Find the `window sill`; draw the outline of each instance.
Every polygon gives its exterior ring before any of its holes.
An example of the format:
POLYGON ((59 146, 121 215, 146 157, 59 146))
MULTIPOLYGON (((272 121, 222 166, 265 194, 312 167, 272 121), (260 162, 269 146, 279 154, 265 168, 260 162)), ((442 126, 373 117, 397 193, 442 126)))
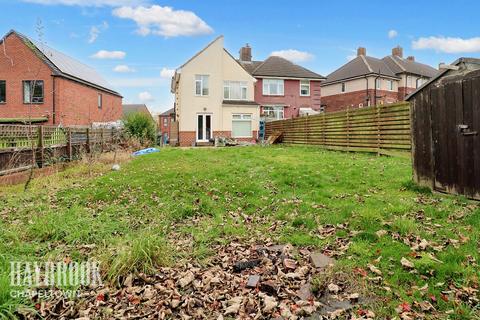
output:
POLYGON ((301 95, 300 93, 300 97, 310 97, 312 95, 301 95))
POLYGON ((195 95, 195 97, 209 97, 209 95, 195 95))
POLYGON ((276 95, 266 94, 262 94, 263 96, 268 97, 285 97, 285 95, 276 95))
POLYGON ((39 104, 40 105, 44 104, 44 102, 35 102, 29 103, 27 102, 23 102, 24 105, 35 105, 39 104))
POLYGON ((0 105, 4 105, 8 102, 0 102, 0 105))

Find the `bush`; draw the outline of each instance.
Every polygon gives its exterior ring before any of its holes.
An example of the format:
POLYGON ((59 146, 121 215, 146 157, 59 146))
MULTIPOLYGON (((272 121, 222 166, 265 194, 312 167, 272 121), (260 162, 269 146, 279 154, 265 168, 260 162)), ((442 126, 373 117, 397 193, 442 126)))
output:
POLYGON ((137 139, 142 145, 149 145, 153 144, 156 140, 156 125, 154 121, 150 115, 142 113, 129 113, 124 117, 123 121, 127 135, 131 138, 137 139))

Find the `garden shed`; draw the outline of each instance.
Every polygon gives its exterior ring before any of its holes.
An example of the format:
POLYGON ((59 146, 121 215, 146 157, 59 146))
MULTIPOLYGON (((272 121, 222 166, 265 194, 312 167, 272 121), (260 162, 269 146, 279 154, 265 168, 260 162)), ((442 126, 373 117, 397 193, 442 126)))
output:
POLYGON ((433 78, 406 98, 411 103, 412 139, 412 151, 414 175, 414 180, 419 184, 441 192, 464 195, 468 197, 480 200, 480 59, 460 58, 451 65, 447 65, 433 78))

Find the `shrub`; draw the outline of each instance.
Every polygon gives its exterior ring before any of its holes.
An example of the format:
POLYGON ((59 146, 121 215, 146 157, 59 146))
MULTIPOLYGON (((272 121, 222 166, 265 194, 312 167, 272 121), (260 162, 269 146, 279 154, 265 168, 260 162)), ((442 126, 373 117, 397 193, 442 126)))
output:
POLYGON ((127 135, 131 138, 137 139, 143 145, 149 145, 153 144, 156 140, 156 125, 153 119, 147 114, 136 112, 138 113, 129 113, 124 117, 123 121, 127 135))

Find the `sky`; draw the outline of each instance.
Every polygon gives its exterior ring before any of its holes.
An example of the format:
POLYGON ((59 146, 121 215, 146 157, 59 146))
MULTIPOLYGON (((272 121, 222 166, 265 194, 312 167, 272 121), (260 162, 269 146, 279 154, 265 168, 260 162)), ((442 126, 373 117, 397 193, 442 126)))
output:
POLYGON ((174 1, 142 0, 0 0, 2 15, 0 22, 0 35, 13 29, 42 42, 96 69, 124 98, 124 103, 145 103, 152 112, 161 112, 173 107, 173 97, 170 92, 170 78, 174 70, 219 35, 224 35, 226 49, 236 57, 241 47, 247 43, 251 46, 254 60, 263 60, 272 54, 280 55, 322 75, 327 75, 353 58, 359 46, 366 47, 367 55, 380 58, 390 54, 393 47, 399 45, 404 48, 404 57, 414 55, 416 60, 437 67, 440 62, 450 63, 462 56, 480 57, 480 1, 406 0, 402 1, 304 0, 299 2, 288 0, 178 0, 174 1))

